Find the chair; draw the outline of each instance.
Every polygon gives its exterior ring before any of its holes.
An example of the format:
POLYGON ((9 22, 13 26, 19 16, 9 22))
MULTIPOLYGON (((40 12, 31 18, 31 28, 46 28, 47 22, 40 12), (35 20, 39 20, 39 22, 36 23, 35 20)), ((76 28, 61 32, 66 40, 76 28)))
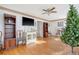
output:
POLYGON ((17 34, 16 38, 17 46, 22 39, 22 34, 21 36, 22 31, 20 30, 18 30, 16 34, 17 34))
POLYGON ((0 30, 0 49, 2 49, 2 32, 0 30))
POLYGON ((22 32, 22 44, 26 44, 26 32, 22 32))
POLYGON ((25 44, 26 43, 25 32, 21 31, 23 30, 19 30, 17 31, 17 35, 16 42, 17 40, 17 44, 18 46, 20 41, 22 43, 20 44, 25 44))
POLYGON ((0 30, 0 54, 4 53, 3 52, 3 48, 2 41, 2 32, 0 30))
POLYGON ((58 29, 56 34, 57 36, 61 36, 61 33, 65 30, 62 28, 60 29, 58 29))

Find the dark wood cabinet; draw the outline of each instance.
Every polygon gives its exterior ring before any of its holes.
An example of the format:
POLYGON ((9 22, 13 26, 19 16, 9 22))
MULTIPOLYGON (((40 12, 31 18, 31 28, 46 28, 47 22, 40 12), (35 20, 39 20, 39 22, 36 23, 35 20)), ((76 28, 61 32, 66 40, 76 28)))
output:
POLYGON ((11 39, 9 43, 10 43, 10 47, 13 48, 16 46, 16 39, 14 38, 12 39, 11 39))
POLYGON ((4 14, 4 48, 7 49, 12 48, 16 46, 16 34, 15 36, 16 33, 16 29, 15 31, 16 25, 16 17, 12 15, 6 14, 4 14))
POLYGON ((43 25, 43 37, 48 37, 48 23, 44 22, 43 25))
POLYGON ((7 49, 14 48, 16 45, 16 39, 12 38, 13 39, 6 39, 5 42, 4 46, 6 50, 7 49))
POLYGON ((4 47, 5 49, 9 49, 9 40, 4 40, 4 47))

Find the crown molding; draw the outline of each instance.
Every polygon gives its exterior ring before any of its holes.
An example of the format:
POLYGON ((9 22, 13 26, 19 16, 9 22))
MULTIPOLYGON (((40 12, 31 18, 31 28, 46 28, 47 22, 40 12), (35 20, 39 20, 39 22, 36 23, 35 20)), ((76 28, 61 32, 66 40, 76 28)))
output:
POLYGON ((33 17, 38 19, 41 20, 48 22, 53 22, 63 20, 67 18, 65 18, 54 20, 49 20, 39 17, 28 14, 21 12, 14 10, 1 6, 0 5, 0 9, 3 10, 12 12, 23 15, 33 17))
POLYGON ((66 20, 66 18, 61 18, 59 19, 51 20, 48 22, 52 22, 61 21, 66 20))
POLYGON ((14 10, 1 6, 0 5, 0 9, 3 10, 9 11, 12 12, 23 15, 32 17, 45 21, 49 22, 49 20, 42 18, 38 17, 28 14, 21 12, 14 10))

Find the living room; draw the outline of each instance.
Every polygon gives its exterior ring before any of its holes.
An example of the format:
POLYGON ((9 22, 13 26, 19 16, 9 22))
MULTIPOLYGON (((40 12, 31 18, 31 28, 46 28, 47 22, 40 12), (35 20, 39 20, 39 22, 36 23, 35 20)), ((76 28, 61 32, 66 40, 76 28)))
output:
MULTIPOLYGON (((15 4, 4 4, 0 5, 0 33, 1 43, 0 41, 1 46, 1 50, 2 52, 0 53, 5 55, 8 54, 19 54, 24 55, 28 54, 33 55, 31 54, 36 55, 43 55, 41 54, 49 55, 62 54, 60 55, 70 53, 70 46, 66 45, 63 44, 60 39, 61 34, 63 31, 66 25, 66 21, 67 13, 69 9, 69 5, 67 4, 44 4, 46 5, 40 4, 35 5, 30 4, 26 5, 28 4, 22 4, 24 5, 18 4, 19 5, 15 4), (64 11, 61 11, 62 10, 64 11), (55 46, 52 46, 53 45, 55 46), (44 50, 45 49, 47 50, 44 50)), ((74 49, 75 52, 79 52, 77 50, 79 49, 74 49)), ((77 9, 79 5, 78 4, 74 6, 76 6, 77 9)))

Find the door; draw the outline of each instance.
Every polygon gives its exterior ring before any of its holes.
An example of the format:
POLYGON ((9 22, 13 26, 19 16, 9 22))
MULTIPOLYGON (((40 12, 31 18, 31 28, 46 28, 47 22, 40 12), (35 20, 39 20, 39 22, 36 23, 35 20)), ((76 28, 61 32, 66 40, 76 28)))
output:
POLYGON ((43 37, 48 37, 48 23, 44 22, 43 25, 43 37))

